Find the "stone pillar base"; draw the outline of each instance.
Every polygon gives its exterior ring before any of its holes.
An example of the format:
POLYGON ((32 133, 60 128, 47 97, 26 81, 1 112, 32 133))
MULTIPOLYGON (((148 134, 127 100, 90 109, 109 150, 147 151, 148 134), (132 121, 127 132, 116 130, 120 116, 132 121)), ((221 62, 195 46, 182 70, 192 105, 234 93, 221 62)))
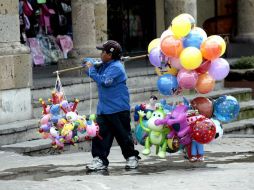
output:
POLYGON ((16 89, 0 91, 0 124, 2 124, 16 121, 20 120, 24 120, 31 119, 32 117, 31 93, 31 92, 30 88, 23 88, 21 89, 16 89))
POLYGON ((234 40, 238 42, 241 42, 254 43, 254 33, 250 33, 246 34, 241 34, 235 37, 234 40))
POLYGON ((32 72, 31 59, 30 54, 15 54, 13 55, 6 55, 0 56, 0 73, 1 71, 0 80, 0 90, 10 89, 31 87, 32 85, 32 72))

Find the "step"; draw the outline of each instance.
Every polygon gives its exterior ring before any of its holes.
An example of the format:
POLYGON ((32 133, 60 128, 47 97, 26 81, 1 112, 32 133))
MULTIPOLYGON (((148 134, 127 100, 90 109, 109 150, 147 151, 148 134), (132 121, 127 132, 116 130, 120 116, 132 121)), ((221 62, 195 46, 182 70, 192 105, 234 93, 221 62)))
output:
MULTIPOLYGON (((65 77, 61 78, 61 82, 64 88, 65 94, 68 96, 75 94, 73 95, 82 95, 86 93, 86 92, 90 92, 90 81, 92 86, 93 91, 97 92, 96 91, 96 83, 84 74, 84 77, 65 77)), ((154 85, 157 80, 157 76, 155 72, 154 68, 150 67, 147 68, 139 68, 133 69, 130 73, 126 73, 129 75, 128 76, 127 84, 129 88, 132 88, 136 86, 142 87, 142 86, 151 84, 152 81, 154 85)), ((56 81, 56 77, 50 77, 52 78, 35 79, 34 82, 34 86, 32 90, 32 92, 33 100, 37 100, 40 98, 48 99, 51 94, 52 90, 54 90, 55 83, 56 81)))
POLYGON ((232 42, 227 45, 227 57, 234 58, 238 58, 244 56, 253 56, 254 52, 254 44, 252 43, 235 42, 232 42))
MULTIPOLYGON (((66 144, 63 151, 57 150, 53 148, 52 149, 51 140, 49 139, 40 139, 38 140, 33 140, 14 144, 6 145, 1 146, 1 150, 6 151, 11 151, 27 155, 34 156, 39 156, 51 154, 68 153, 82 151, 90 151, 91 149, 91 141, 84 141, 76 144, 75 146, 66 144)), ((231 122, 232 123, 223 124, 224 134, 227 135, 233 135, 231 134, 240 135, 253 135, 254 133, 254 118, 250 119, 248 119, 239 121, 231 122)))
MULTIPOLYGON (((240 107, 241 107, 240 119, 242 119, 252 117, 254 111, 253 110, 253 101, 247 102, 252 99, 251 98, 251 89, 247 88, 235 88, 231 89, 226 89, 214 91, 210 93, 199 96, 209 97, 213 99, 215 99, 223 95, 231 95, 237 98, 240 103, 241 103, 240 107), (241 101, 246 101, 242 103, 241 102, 241 101)), ((158 99, 166 98, 168 103, 172 103, 182 101, 182 96, 175 96, 167 97, 163 96, 158 92, 156 88, 148 87, 147 88, 135 89, 135 92, 134 90, 130 90, 131 94, 130 93, 131 110, 133 111, 135 107, 135 105, 138 105, 144 102, 148 102, 151 95, 154 95, 158 97, 158 99)), ((92 103, 92 106, 91 113, 96 113, 97 99, 93 99, 90 101, 89 97, 88 97, 82 96, 84 97, 76 97, 80 99, 78 106, 79 113, 87 115, 90 114, 90 103, 92 103)), ((34 115, 38 118, 42 117, 41 116, 42 108, 40 104, 38 102, 34 107, 34 115)), ((189 100, 193 99, 200 95, 194 94, 188 94, 190 95, 185 95, 183 96, 189 100)))
POLYGON ((7 145, 3 145, 0 149, 4 151, 10 151, 31 156, 39 156, 52 154, 69 153, 81 151, 90 151, 91 149, 91 141, 85 141, 77 143, 76 144, 76 145, 65 144, 65 146, 63 150, 54 149, 51 144, 51 140, 49 139, 37 139, 39 140, 35 140, 27 141, 19 143, 7 145))
POLYGON ((238 120, 242 120, 247 119, 254 118, 254 100, 250 100, 252 101, 248 101, 240 102, 240 114, 239 112, 238 120))
POLYGON ((254 118, 249 118, 251 119, 246 119, 229 123, 225 124, 223 124, 223 129, 225 134, 245 134, 250 135, 254 134, 254 118))
POLYGON ((39 133, 38 132, 38 119, 30 119, 32 120, 18 121, 14 122, 0 125, 0 137, 1 141, 0 142, 0 146, 10 144, 17 143, 29 140, 41 138, 39 133))
MULTIPOLYGON (((142 86, 139 88, 133 88, 129 89, 130 95, 130 102, 141 102, 149 100, 149 99, 151 95, 157 95, 159 99, 164 98, 168 98, 164 96, 159 94, 158 90, 155 84, 153 85, 142 86)), ((77 96, 76 94, 73 94, 69 96, 66 96, 68 100, 72 100, 74 98, 78 98, 80 101, 78 105, 78 110, 83 110, 87 112, 88 113, 90 109, 90 102, 92 102, 92 113, 95 113, 98 100, 98 95, 96 89, 93 89, 92 96, 93 97, 90 101, 90 94, 88 93, 77 96)), ((225 89, 225 93, 221 92, 221 90, 219 90, 220 94, 234 94, 241 99, 245 100, 249 100, 251 96, 251 90, 247 89, 241 89, 243 90, 237 89, 233 89, 229 90, 225 89), (241 95, 243 97, 240 97, 240 93, 241 95)), ((33 102, 33 115, 36 119, 37 118, 41 117, 41 114, 42 110, 41 105, 38 100, 33 102)), ((190 94, 193 94, 193 91, 189 91, 187 90, 183 92, 186 96, 190 94)), ((150 84, 155 82, 153 82, 151 80, 150 84)), ((170 99, 173 97, 167 97, 170 99)), ((214 91, 211 93, 216 92, 218 91, 214 91)), ((218 85, 220 85, 219 82, 218 85)))

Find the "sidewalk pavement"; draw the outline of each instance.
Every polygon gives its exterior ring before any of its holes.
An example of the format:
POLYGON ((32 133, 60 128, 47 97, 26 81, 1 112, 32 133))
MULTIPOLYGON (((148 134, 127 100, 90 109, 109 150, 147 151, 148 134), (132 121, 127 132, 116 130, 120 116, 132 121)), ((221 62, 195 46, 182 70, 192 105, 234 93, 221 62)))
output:
MULTIPOLYGON (((237 190, 242 189, 246 190, 250 189, 254 189, 254 136, 239 135, 235 136, 225 136, 217 141, 209 144, 205 146, 206 154, 204 163, 190 163, 184 159, 182 153, 169 154, 166 159, 159 159, 154 153, 154 147, 152 147, 153 153, 149 156, 142 156, 138 170, 124 170, 125 162, 118 146, 112 147, 111 152, 109 157, 110 163, 108 172, 101 172, 87 173, 85 169, 86 164, 90 162, 91 158, 90 152, 84 152, 36 157, 25 156, 10 152, 6 152, 0 151, 0 190, 16 190, 31 189, 35 190, 50 189, 58 190, 90 189, 94 190, 111 189, 122 190, 143 189, 148 190, 153 189, 170 189, 175 190, 179 189, 200 190, 224 189, 237 190)), ((144 150, 142 145, 135 146, 140 151, 144 150)))

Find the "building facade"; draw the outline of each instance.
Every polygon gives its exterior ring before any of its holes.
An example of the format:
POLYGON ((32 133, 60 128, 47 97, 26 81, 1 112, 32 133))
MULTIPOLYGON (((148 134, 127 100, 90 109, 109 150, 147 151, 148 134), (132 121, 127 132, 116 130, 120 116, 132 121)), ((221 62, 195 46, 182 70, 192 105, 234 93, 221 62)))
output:
MULTIPOLYGON (((98 56, 99 54, 95 47, 109 38, 121 41, 126 53, 136 50, 136 52, 146 52, 146 47, 150 40, 159 37, 162 32, 169 26, 172 19, 177 15, 183 13, 188 13, 194 16, 197 22, 197 26, 203 27, 204 23, 208 30, 212 33, 231 35, 235 39, 243 41, 254 41, 254 18, 253 14, 254 6, 254 0, 152 0, 128 1, 124 0, 71 0, 72 12, 72 21, 74 49, 71 53, 74 58, 78 60, 83 57, 90 56, 98 56)), ((19 17, 18 8, 18 0, 0 0, 0 124, 21 120, 30 119, 32 116, 31 93, 31 89, 33 85, 32 72, 32 64, 29 48, 20 43, 19 17)))

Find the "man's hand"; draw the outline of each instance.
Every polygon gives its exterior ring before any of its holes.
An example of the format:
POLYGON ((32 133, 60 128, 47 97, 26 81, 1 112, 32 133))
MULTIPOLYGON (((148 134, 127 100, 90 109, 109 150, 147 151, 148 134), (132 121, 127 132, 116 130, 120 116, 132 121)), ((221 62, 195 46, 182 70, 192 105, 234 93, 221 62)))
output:
POLYGON ((94 60, 91 58, 84 58, 82 62, 82 66, 88 68, 92 67, 94 63, 94 60))

